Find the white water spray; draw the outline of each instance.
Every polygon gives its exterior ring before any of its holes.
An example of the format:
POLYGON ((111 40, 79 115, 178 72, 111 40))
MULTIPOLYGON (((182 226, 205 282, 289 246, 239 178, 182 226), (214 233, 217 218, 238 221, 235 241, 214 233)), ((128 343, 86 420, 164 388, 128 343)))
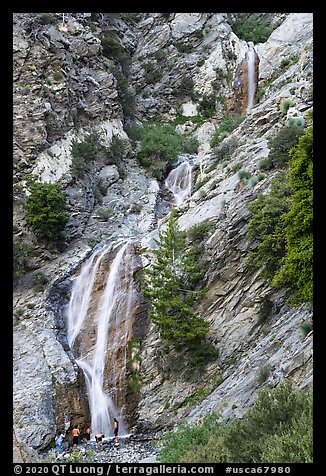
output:
POLYGON ((94 347, 83 350, 81 345, 77 346, 80 354, 76 361, 84 373, 88 393, 91 422, 92 434, 101 433, 108 437, 113 435, 113 417, 119 418, 120 426, 120 434, 127 434, 127 428, 120 413, 123 409, 119 410, 114 402, 117 398, 118 393, 122 391, 122 386, 125 380, 126 368, 126 357, 127 341, 130 335, 131 326, 129 320, 133 297, 132 271, 130 261, 124 259, 129 242, 122 245, 115 243, 115 247, 122 246, 111 263, 106 279, 106 284, 94 312, 91 308, 94 300, 96 277, 107 253, 113 251, 113 245, 104 248, 94 253, 84 265, 73 286, 67 315, 68 341, 72 349, 77 338, 82 332, 89 333, 89 320, 96 326, 96 334, 94 347), (105 392, 105 367, 110 356, 110 389, 105 392), (119 354, 122 348, 123 360, 122 365, 117 364, 119 354))
POLYGON ((253 106, 254 104, 254 100, 256 85, 255 63, 255 59, 256 55, 254 48, 253 48, 249 46, 248 48, 247 57, 248 79, 248 93, 247 110, 247 114, 253 106))
POLYGON ((183 201, 190 196, 191 192, 191 187, 192 171, 193 167, 188 160, 184 160, 174 169, 169 174, 165 181, 166 186, 173 194, 176 207, 180 206, 183 201))

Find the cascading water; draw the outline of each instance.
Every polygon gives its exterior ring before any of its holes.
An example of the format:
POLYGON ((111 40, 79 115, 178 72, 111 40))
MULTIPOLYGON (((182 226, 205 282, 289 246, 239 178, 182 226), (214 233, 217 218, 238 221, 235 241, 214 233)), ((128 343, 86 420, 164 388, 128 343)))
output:
MULTIPOLYGON (((127 434, 128 430, 122 416, 125 409, 125 393, 127 366, 127 344, 132 335, 133 315, 137 297, 133 282, 132 256, 128 251, 131 247, 131 241, 125 242, 120 241, 97 249, 85 263, 82 268, 72 287, 71 297, 67 310, 67 332, 68 342, 76 358, 76 362, 83 372, 87 389, 91 419, 92 435, 102 433, 107 437, 113 436, 113 418, 116 417, 120 423, 120 435, 127 434), (109 263, 108 259, 114 252, 115 257, 109 263)), ((193 160, 180 156, 181 163, 170 173, 165 182, 168 189, 173 193, 175 205, 179 206, 191 194, 192 164, 193 160)))
POLYGON ((256 80, 255 65, 256 53, 253 47, 249 46, 248 48, 247 55, 248 80, 248 89, 247 110, 247 114, 253 106, 254 104, 254 99, 256 87, 256 80))
POLYGON ((180 206, 183 201, 190 196, 191 192, 191 188, 192 174, 193 165, 185 158, 176 168, 171 171, 165 181, 165 185, 173 194, 176 207, 180 206))
POLYGON ((67 321, 68 341, 71 348, 75 347, 74 352, 79 354, 75 361, 83 371, 88 393, 92 433, 102 433, 107 437, 113 435, 113 417, 119 418, 120 426, 120 434, 127 434, 127 428, 122 418, 123 408, 123 388, 126 378, 126 360, 127 342, 130 336, 131 326, 130 320, 134 294, 133 285, 131 259, 127 254, 129 242, 123 244, 119 242, 96 251, 84 265, 73 286, 67 314, 67 321), (120 247, 109 267, 109 271, 105 270, 105 265, 108 254, 120 247), (99 280, 104 284, 98 293, 99 280), (105 372, 108 361, 110 367, 109 372, 105 372), (89 346, 89 339, 93 334, 93 340, 89 346), (109 382, 108 379, 105 373, 109 373, 109 382), (88 345, 84 342, 88 340, 88 345))

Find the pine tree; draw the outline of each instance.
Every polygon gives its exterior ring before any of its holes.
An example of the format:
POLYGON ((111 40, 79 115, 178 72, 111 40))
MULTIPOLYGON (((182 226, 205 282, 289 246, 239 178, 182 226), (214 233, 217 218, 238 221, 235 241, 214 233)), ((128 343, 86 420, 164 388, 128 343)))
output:
POLYGON ((168 222, 166 230, 160 233, 156 241, 157 248, 151 251, 155 258, 154 263, 143 271, 143 281, 142 290, 143 294, 148 300, 150 304, 150 318, 158 325, 161 336, 166 343, 178 349, 185 347, 189 349, 203 342, 209 327, 205 320, 194 313, 192 306, 199 296, 203 294, 203 291, 194 290, 194 282, 198 281, 201 271, 196 263, 191 249, 187 243, 185 233, 179 230, 178 225, 173 213, 171 213, 168 222))

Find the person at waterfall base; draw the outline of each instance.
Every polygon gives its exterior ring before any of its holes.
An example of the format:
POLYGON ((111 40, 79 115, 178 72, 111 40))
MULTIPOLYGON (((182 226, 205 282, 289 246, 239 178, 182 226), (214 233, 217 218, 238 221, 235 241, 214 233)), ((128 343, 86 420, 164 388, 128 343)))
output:
POLYGON ((80 434, 80 431, 77 425, 75 425, 72 431, 72 443, 74 448, 76 448, 78 444, 78 438, 80 434))
POLYGON ((114 432, 114 439, 115 443, 118 443, 118 435, 119 427, 119 423, 115 417, 114 420, 114 426, 113 424, 114 432))
POLYGON ((89 426, 86 430, 85 435, 86 444, 89 445, 90 443, 91 432, 91 428, 89 426))
POLYGON ((61 453, 61 449, 63 441, 63 440, 66 435, 60 431, 59 431, 57 436, 55 440, 57 447, 57 452, 60 453, 61 453))
POLYGON ((95 437, 96 443, 96 447, 97 449, 99 445, 102 445, 102 439, 106 436, 103 434, 96 434, 95 437))

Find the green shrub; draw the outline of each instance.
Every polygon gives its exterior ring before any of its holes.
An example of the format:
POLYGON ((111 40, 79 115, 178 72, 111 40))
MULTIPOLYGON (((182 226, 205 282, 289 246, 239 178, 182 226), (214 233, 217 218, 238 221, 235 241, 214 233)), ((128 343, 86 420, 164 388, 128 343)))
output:
POLYGON ((288 69, 294 64, 297 62, 297 58, 295 56, 291 55, 290 55, 287 57, 282 59, 279 65, 278 69, 283 73, 288 69))
POLYGON ((263 158, 259 160, 257 166, 259 170, 267 170, 271 168, 272 166, 272 160, 269 158, 263 158))
POLYGON ((262 324, 263 323, 267 320, 270 315, 273 308, 273 302, 266 296, 265 296, 261 299, 260 304, 258 316, 258 324, 262 324))
POLYGON ((199 104, 199 110, 202 115, 207 118, 213 116, 216 111, 216 98, 214 93, 209 94, 211 95, 204 94, 199 104))
POLYGON ((98 191, 101 195, 102 196, 106 196, 107 192, 107 185, 101 177, 98 180, 96 187, 98 191))
POLYGON ((234 418, 223 424, 218 422, 218 415, 212 414, 205 417, 200 430, 196 424, 181 424, 176 431, 169 431, 162 437, 162 448, 158 458, 160 463, 260 463, 264 462, 279 463, 293 462, 297 463, 312 462, 312 391, 294 390, 288 382, 283 382, 273 390, 263 389, 259 390, 257 400, 251 409, 240 419, 234 418))
POLYGON ((189 121, 193 122, 191 123, 202 124, 204 121, 205 123, 206 118, 205 117, 200 115, 192 116, 187 116, 179 115, 174 119, 172 123, 176 126, 176 125, 183 124, 189 121))
MULTIPOLYGON (((266 453, 266 444, 273 441, 270 447, 270 451, 274 448, 277 440, 282 438, 282 435, 298 431, 304 439, 306 433, 311 435, 312 431, 312 393, 303 391, 294 390, 288 382, 284 382, 272 390, 264 389, 258 392, 258 398, 252 409, 248 411, 241 420, 235 420, 231 425, 224 438, 225 443, 232 456, 231 462, 240 462, 247 463, 261 462, 265 461, 266 453), (297 430, 297 421, 302 418, 303 425, 297 430)), ((303 461, 301 451, 294 454, 286 454, 286 447, 283 454, 284 462, 288 458, 296 462, 305 462, 312 461, 312 440, 308 438, 310 443, 305 442, 302 446, 305 456, 303 461)))
POLYGON ((62 189, 61 185, 57 183, 48 183, 34 182, 29 187, 30 195, 27 197, 25 206, 26 214, 26 222, 31 228, 35 235, 39 237, 43 237, 49 239, 57 239, 65 227, 69 219, 69 213, 66 211, 67 207, 67 195, 62 189))
POLYGON ((124 125, 124 129, 127 134, 133 145, 134 147, 136 142, 136 141, 140 139, 140 129, 142 128, 134 123, 128 123, 124 125))
POLYGON ((136 106, 136 100, 135 95, 129 85, 127 78, 126 79, 127 72, 115 65, 110 68, 111 73, 113 74, 117 81, 117 87, 118 93, 121 103, 124 115, 127 117, 133 117, 135 112, 136 106))
POLYGON ((198 244, 203 242, 207 239, 214 229, 214 224, 208 221, 204 221, 204 222, 193 225, 192 227, 187 230, 187 238, 192 242, 198 244))
POLYGON ((193 136, 184 136, 181 138, 182 148, 183 152, 189 154, 196 154, 198 150, 198 148, 200 144, 197 138, 193 136))
POLYGON ((42 25, 55 24, 57 20, 55 16, 51 13, 41 13, 39 16, 39 20, 42 25))
POLYGON ((239 170, 237 175, 238 175, 240 181, 246 181, 251 177, 251 173, 248 171, 244 169, 241 169, 239 170))
POLYGON ((28 260, 31 253, 33 249, 31 244, 29 243, 23 238, 19 236, 15 236, 13 240, 13 278, 16 279, 24 275, 28 268, 28 260))
POLYGON ((281 434, 272 435, 266 439, 264 449, 261 455, 261 461, 269 463, 312 463, 312 453, 313 427, 309 425, 309 421, 310 415, 307 415, 307 409, 302 416, 297 416, 293 421, 290 429, 284 428, 284 432, 281 434))
POLYGON ((142 378, 139 372, 134 370, 128 374, 128 376, 127 381, 130 392, 135 395, 138 395, 140 391, 142 380, 142 378))
POLYGON ((193 49, 193 45, 186 43, 186 44, 181 41, 176 41, 174 44, 174 45, 180 53, 190 53, 193 49))
POLYGON ((283 114, 287 112, 289 108, 295 105, 294 101, 290 98, 286 98, 282 100, 280 104, 280 109, 283 114))
POLYGON ((293 300, 299 302, 307 302, 312 303, 313 299, 313 131, 311 126, 300 139, 298 143, 290 152, 290 186, 292 194, 291 207, 284 216, 286 248, 286 253, 281 267, 277 272, 274 278, 274 284, 277 286, 285 286, 291 289, 293 293, 293 300))
POLYGON ((196 99, 196 95, 194 91, 194 82, 193 78, 187 76, 183 76, 180 82, 175 88, 173 92, 173 93, 176 97, 181 98, 189 97, 193 99, 196 99))
POLYGON ((198 445, 204 446, 207 445, 212 434, 216 432, 215 428, 216 422, 216 415, 204 418, 204 423, 201 427, 199 432, 197 426, 185 423, 179 426, 177 432, 173 431, 168 431, 164 436, 162 440, 163 446, 159 454, 159 462, 166 463, 179 463, 184 462, 184 455, 198 445))
POLYGON ((97 134, 91 133, 82 141, 77 140, 73 138, 71 145, 71 153, 72 157, 71 172, 73 177, 83 177, 85 173, 88 169, 91 162, 96 160, 99 149, 99 138, 97 134))
POLYGON ((194 186, 193 189, 194 192, 198 191, 202 186, 208 182, 210 178, 209 175, 199 175, 199 176, 196 181, 194 186))
POLYGON ((97 210, 97 214, 101 221, 107 221, 110 216, 112 213, 112 212, 109 208, 103 207, 102 207, 97 210))
POLYGON ((264 364, 260 367, 259 368, 257 374, 257 381, 259 385, 262 385, 267 379, 270 374, 270 367, 268 363, 264 364))
POLYGON ((155 59, 159 62, 163 62, 163 61, 167 60, 167 52, 165 50, 161 49, 158 49, 153 55, 155 59))
POLYGON ((233 167, 232 165, 231 172, 233 173, 237 172, 241 170, 241 163, 240 162, 236 163, 233 167))
POLYGON ((297 126, 304 127, 305 125, 305 121, 303 117, 293 117, 288 119, 286 124, 287 126, 291 126, 295 125, 297 126))
POLYGON ((244 40, 247 42, 260 43, 265 43, 273 30, 273 28, 269 26, 263 21, 259 19, 251 18, 247 18, 247 19, 239 21, 232 25, 232 29, 239 39, 244 40))
POLYGON ((248 264, 262 268, 262 276, 268 280, 274 287, 285 287, 291 294, 292 304, 303 302, 313 303, 313 233, 312 229, 313 217, 313 160, 312 156, 313 140, 312 126, 300 138, 296 146, 290 150, 289 173, 281 172, 272 180, 270 194, 260 195, 247 207, 253 213, 248 228, 248 237, 257 242, 257 247, 249 256, 248 264))
POLYGON ((300 326, 300 330, 302 334, 303 338, 304 338, 312 331, 313 327, 312 322, 310 321, 304 321, 300 326))
POLYGON ((236 128, 239 126, 244 119, 244 117, 240 115, 225 115, 220 124, 215 131, 213 135, 212 139, 210 143, 211 147, 215 147, 227 136, 236 128))
POLYGON ((112 163, 115 163, 120 160, 125 156, 126 152, 126 148, 127 146, 125 140, 120 138, 119 136, 113 134, 111 142, 109 147, 107 150, 107 154, 112 163))
POLYGON ((237 137, 233 136, 231 137, 227 137, 223 140, 215 147, 213 151, 218 161, 230 159, 232 155, 238 147, 239 145, 239 141, 237 137))
POLYGON ((53 72, 53 79, 56 81, 61 81, 64 77, 63 73, 62 72, 57 70, 53 72))
POLYGON ((180 136, 175 132, 174 128, 167 124, 146 124, 139 132, 141 144, 141 149, 138 155, 138 159, 141 165, 149 169, 153 176, 160 180, 162 179, 166 172, 169 165, 170 165, 175 161, 182 150, 182 145, 180 136))
POLYGON ((289 175, 285 172, 279 172, 271 182, 271 190, 269 194, 259 194, 256 199, 249 204, 248 208, 252 215, 248 227, 248 237, 257 243, 256 249, 249 254, 247 264, 258 268, 262 268, 262 277, 271 282, 280 266, 286 250, 284 232, 285 225, 284 220, 284 214, 289 211, 291 202, 290 195, 289 175))
POLYGON ((250 188, 252 188, 257 184, 259 180, 257 175, 254 175, 249 178, 247 183, 250 188))
POLYGON ((103 49, 103 55, 107 57, 107 58, 118 57, 120 56, 123 50, 123 48, 119 42, 108 36, 102 36, 100 40, 101 40, 101 44, 103 49))
POLYGON ((48 278, 47 277, 44 273, 40 272, 37 272, 33 277, 33 285, 34 289, 38 292, 43 292, 45 287, 48 282, 48 278))
POLYGON ((291 148, 297 144, 298 140, 304 133, 304 128, 300 126, 293 124, 295 125, 285 126, 273 137, 268 140, 268 145, 270 149, 269 156, 268 156, 271 161, 274 167, 284 167, 288 163, 289 157, 289 152, 291 148))
POLYGON ((143 67, 144 67, 145 71, 144 78, 146 82, 151 84, 156 83, 162 78, 163 74, 163 70, 152 62, 148 62, 150 63, 145 63, 143 67))

